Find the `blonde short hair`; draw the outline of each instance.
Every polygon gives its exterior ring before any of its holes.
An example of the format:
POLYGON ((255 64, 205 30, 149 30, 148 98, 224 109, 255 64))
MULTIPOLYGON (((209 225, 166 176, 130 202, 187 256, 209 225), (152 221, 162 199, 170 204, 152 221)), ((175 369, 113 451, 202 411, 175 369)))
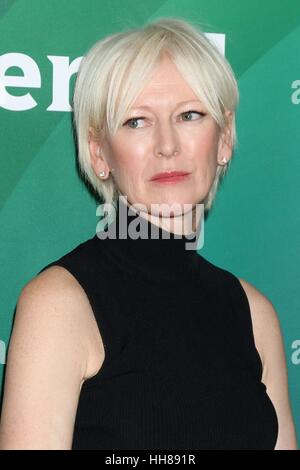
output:
MULTIPOLYGON (((198 26, 179 18, 164 17, 139 28, 135 28, 110 35, 95 43, 83 58, 78 71, 73 99, 74 121, 77 137, 78 161, 81 174, 105 203, 115 204, 119 192, 112 175, 106 180, 99 179, 92 168, 88 141, 89 129, 92 128, 100 138, 107 134, 113 136, 121 125, 133 102, 143 88, 153 69, 158 63, 163 52, 167 52, 188 84, 199 98, 221 129, 225 128, 227 124, 225 110, 232 111, 231 138, 232 148, 237 145, 235 117, 235 110, 239 100, 238 85, 233 71, 227 60, 207 38, 198 26)), ((220 180, 224 175, 231 160, 224 166, 218 165, 215 178, 208 194, 203 202, 205 212, 211 208, 220 180)))

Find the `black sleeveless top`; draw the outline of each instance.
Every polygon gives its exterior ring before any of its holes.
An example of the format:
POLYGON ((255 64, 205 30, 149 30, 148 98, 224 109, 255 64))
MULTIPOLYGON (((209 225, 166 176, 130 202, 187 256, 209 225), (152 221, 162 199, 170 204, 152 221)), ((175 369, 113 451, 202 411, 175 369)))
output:
POLYGON ((119 199, 115 224, 117 238, 99 239, 99 233, 75 247, 72 251, 44 267, 40 272, 52 265, 63 266, 74 276, 84 289, 93 310, 105 348, 105 358, 99 373, 84 382, 80 394, 74 430, 72 449, 138 450, 257 449, 274 449, 277 440, 278 424, 275 409, 262 382, 262 364, 255 345, 248 299, 237 277, 228 271, 216 266, 201 256, 196 249, 188 250, 185 243, 192 243, 189 237, 179 237, 160 228, 128 210, 128 205, 119 199), (146 223, 148 229, 158 229, 158 238, 124 238, 119 232, 118 213, 122 207, 126 210, 126 230, 135 222, 146 223))

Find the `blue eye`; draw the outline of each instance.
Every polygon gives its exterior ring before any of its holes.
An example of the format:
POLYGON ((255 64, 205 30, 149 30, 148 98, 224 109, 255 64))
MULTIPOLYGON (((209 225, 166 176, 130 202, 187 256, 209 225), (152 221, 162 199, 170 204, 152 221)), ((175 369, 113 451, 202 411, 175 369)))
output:
MULTIPOLYGON (((126 121, 123 125, 124 126, 128 125, 131 121, 132 122, 140 120, 145 119, 144 117, 137 117, 135 118, 131 118, 126 121)), ((137 128, 136 126, 132 127, 133 126, 128 126, 133 129, 137 128)))
MULTIPOLYGON (((183 111, 182 116, 185 115, 197 114, 199 117, 199 115, 203 117, 207 114, 205 113, 191 110, 189 111, 184 112, 183 111)), ((188 119, 188 121, 189 121, 193 119, 188 119)))
MULTIPOLYGON (((128 124, 135 122, 146 119, 145 117, 141 116, 142 117, 137 117, 128 119, 127 121, 123 123, 123 126, 127 126, 132 129, 136 129, 139 127, 135 126, 131 126, 128 124)), ((207 114, 206 113, 190 110, 182 113, 181 112, 181 116, 187 115, 196 114, 199 116, 203 117, 207 114)), ((187 119, 186 121, 188 122, 196 119, 187 119)))

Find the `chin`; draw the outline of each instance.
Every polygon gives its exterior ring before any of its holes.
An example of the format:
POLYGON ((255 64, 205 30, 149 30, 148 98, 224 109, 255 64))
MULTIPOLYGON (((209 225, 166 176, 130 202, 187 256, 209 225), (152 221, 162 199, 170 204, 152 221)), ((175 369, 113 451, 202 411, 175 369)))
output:
POLYGON ((148 212, 155 216, 161 215, 165 217, 171 216, 172 217, 181 215, 184 213, 188 213, 197 204, 200 199, 197 197, 196 192, 186 190, 174 192, 168 191, 170 192, 156 190, 155 192, 145 192, 138 196, 137 193, 133 199, 135 204, 140 204, 142 207, 143 212, 146 206, 148 212))
POLYGON ((151 210, 152 215, 156 216, 161 215, 164 217, 175 217, 190 212, 196 203, 190 199, 186 198, 184 199, 180 198, 176 199, 169 199, 162 200, 153 200, 149 205, 149 210, 151 210), (156 204, 161 207, 155 207, 156 204))

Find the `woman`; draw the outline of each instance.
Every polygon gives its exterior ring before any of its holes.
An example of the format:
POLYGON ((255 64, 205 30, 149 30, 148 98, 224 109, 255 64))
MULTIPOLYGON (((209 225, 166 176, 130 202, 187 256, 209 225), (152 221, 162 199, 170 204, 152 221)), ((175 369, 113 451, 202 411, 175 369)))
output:
POLYGON ((187 242, 199 236, 203 212, 209 210, 232 155, 235 142, 235 111, 238 101, 238 88, 232 69, 226 60, 195 26, 181 19, 163 18, 146 26, 106 37, 93 46, 81 63, 74 94, 74 115, 77 134, 79 164, 83 176, 107 205, 109 217, 114 216, 96 235, 46 267, 23 288, 18 302, 16 318, 9 350, 1 426, 1 449, 17 449, 296 449, 296 442, 288 395, 286 365, 279 323, 272 303, 250 284, 205 259, 194 249, 187 249, 187 242), (137 238, 137 227, 142 227, 144 238, 137 238), (159 238, 148 236, 157 229, 159 238))

